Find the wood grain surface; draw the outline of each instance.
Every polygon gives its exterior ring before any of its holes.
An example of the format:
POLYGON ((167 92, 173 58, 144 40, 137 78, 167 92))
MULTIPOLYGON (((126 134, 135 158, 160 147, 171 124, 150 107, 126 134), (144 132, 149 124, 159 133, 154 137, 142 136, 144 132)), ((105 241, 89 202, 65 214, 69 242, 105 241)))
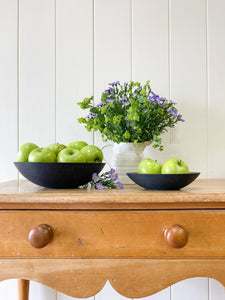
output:
POLYGON ((20 278, 29 279, 46 285, 68 295, 79 298, 89 297, 99 292, 108 280, 114 289, 121 294, 130 298, 136 298, 148 296, 161 290, 181 280, 193 277, 211 277, 219 281, 225 286, 225 278, 224 274, 225 266, 225 261, 217 259, 213 260, 197 259, 187 260, 177 260, 125 259, 115 259, 111 260, 103 259, 52 259, 48 260, 42 259, 21 259, 19 260, 0 260, 0 280, 12 278, 20 278))
MULTIPOLYGON (((225 239, 224 235, 225 229, 225 211, 216 210, 202 211, 115 211, 32 211, 0 211, 0 224, 1 228, 0 239, 0 257, 16 257, 58 258, 62 257, 69 258, 92 258, 96 257, 101 258, 126 258, 130 257, 135 258, 176 258, 180 257, 184 258, 219 257, 225 257, 225 239), (168 244, 164 238, 164 230, 171 224, 180 226, 186 231, 189 237, 187 245, 180 249, 175 249, 168 244), (46 224, 52 228, 53 234, 52 240, 45 247, 38 249, 31 246, 28 236, 38 224, 46 224)), ((38 241, 42 238, 38 235, 38 241)))
POLYGON ((197 180, 185 188, 178 191, 160 191, 146 190, 136 185, 128 185, 122 190, 88 190, 80 189, 64 190, 46 189, 33 184, 28 181, 11 181, 0 184, 0 209, 158 209, 213 208, 225 208, 225 180, 197 180))

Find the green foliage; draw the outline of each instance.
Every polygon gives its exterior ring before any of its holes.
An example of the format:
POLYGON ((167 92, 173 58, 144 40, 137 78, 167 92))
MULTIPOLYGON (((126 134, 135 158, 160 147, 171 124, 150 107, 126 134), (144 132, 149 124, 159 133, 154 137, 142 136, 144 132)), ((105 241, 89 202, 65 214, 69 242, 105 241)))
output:
POLYGON ((117 143, 124 142, 133 142, 137 143, 149 141, 153 143, 153 147, 163 150, 163 146, 161 144, 160 134, 164 132, 169 128, 174 127, 176 123, 180 121, 183 122, 182 116, 178 113, 174 102, 160 97, 151 91, 149 80, 142 86, 140 82, 136 82, 132 81, 121 84, 118 81, 110 84, 108 89, 103 92, 101 96, 101 102, 95 106, 93 97, 87 98, 77 104, 83 109, 89 111, 87 118, 79 118, 78 122, 85 124, 85 128, 89 131, 94 130, 100 132, 104 141, 110 140, 117 143))

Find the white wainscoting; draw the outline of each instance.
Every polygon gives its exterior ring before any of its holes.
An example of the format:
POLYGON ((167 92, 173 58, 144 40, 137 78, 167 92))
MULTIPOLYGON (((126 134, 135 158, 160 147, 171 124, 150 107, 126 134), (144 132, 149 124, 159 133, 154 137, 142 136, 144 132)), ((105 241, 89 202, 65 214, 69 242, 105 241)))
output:
MULTIPOLYGON (((177 102, 186 122, 177 126, 163 136, 165 151, 159 152, 148 147, 145 151, 145 155, 163 161, 172 156, 180 157, 188 163, 191 170, 201 171, 201 178, 225 178, 225 141, 224 134, 225 100, 224 92, 225 80, 225 0, 220 0, 0 0, 0 164, 0 182, 17 178, 17 173, 12 163, 15 159, 18 146, 25 142, 35 142, 42 147, 56 141, 64 143, 80 139, 102 146, 101 135, 88 133, 75 119, 85 114, 75 104, 84 97, 94 95, 96 101, 109 82, 117 80, 125 81, 133 79, 143 82, 149 79, 154 91, 177 102)), ((215 280, 206 278, 194 278, 177 283, 154 295, 144 298, 150 300, 225 300, 225 294, 223 286, 215 280)), ((75 299, 32 281, 31 286, 30 299, 66 300, 75 299)), ((10 300, 17 298, 16 279, 0 282, 0 299, 10 300)), ((107 282, 102 291, 88 299, 97 300, 124 299, 107 282)))

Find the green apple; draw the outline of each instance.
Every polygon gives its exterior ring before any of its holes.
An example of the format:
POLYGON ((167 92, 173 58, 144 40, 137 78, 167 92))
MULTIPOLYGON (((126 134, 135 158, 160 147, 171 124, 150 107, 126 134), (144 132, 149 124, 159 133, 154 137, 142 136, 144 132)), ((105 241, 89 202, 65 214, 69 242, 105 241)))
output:
POLYGON ((80 150, 83 154, 84 154, 88 163, 101 163, 103 159, 103 154, 101 150, 96 146, 92 145, 88 145, 84 147, 80 150))
POLYGON ((73 148, 79 150, 80 150, 84 147, 88 145, 86 142, 82 141, 73 141, 75 142, 71 142, 66 146, 69 148, 73 148))
POLYGON ((50 149, 46 147, 47 148, 37 148, 31 151, 28 158, 28 162, 56 162, 56 154, 50 149))
POLYGON ((82 163, 86 162, 86 158, 84 154, 79 150, 72 148, 66 148, 62 150, 61 150, 57 157, 57 162, 66 163, 82 163))
POLYGON ((66 146, 62 144, 56 143, 57 144, 52 144, 49 146, 47 147, 50 149, 55 152, 56 156, 57 156, 60 151, 66 148, 66 146))
POLYGON ((181 159, 177 158, 170 158, 163 164, 161 172, 163 174, 173 174, 188 173, 189 171, 188 167, 181 159))
POLYGON ((158 163, 158 162, 153 160, 149 158, 145 158, 147 159, 142 160, 139 165, 138 168, 138 173, 141 174, 160 174, 161 172, 162 164, 158 163))
POLYGON ((26 143, 21 146, 17 155, 17 161, 20 162, 28 162, 28 157, 31 151, 39 147, 35 144, 33 143, 26 143))

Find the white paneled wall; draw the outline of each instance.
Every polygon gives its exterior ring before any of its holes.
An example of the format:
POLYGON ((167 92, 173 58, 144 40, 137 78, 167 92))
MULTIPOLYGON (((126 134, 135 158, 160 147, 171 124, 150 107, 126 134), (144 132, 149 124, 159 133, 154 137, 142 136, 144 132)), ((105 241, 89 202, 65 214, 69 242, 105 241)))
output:
MULTIPOLYGON (((75 119, 84 114, 75 103, 85 97, 94 95, 96 101, 109 82, 117 80, 128 81, 132 79, 144 82, 149 79, 154 91, 177 102, 186 122, 177 126, 163 136, 165 150, 161 152, 147 148, 144 155, 163 161, 171 156, 181 157, 190 165, 190 169, 201 172, 201 178, 225 178, 224 159, 225 141, 223 137, 225 109, 224 87, 225 83, 225 0, 219 0, 0 0, 0 140, 2 145, 0 149, 0 181, 15 179, 17 174, 12 163, 15 159, 18 146, 25 142, 34 142, 41 146, 47 145, 55 141, 64 143, 80 139, 102 146, 101 135, 88 133, 75 119)), ((225 290, 220 283, 212 279, 202 278, 195 278, 180 282, 154 295, 144 298, 146 300, 225 300, 225 290)), ((75 299, 57 292, 40 284, 31 282, 30 299, 63 300, 75 299)), ((16 299, 17 295, 15 278, 0 284, 0 299, 8 300, 16 299)), ((111 288, 107 282, 103 290, 88 300, 121 300, 126 299, 111 288)))

